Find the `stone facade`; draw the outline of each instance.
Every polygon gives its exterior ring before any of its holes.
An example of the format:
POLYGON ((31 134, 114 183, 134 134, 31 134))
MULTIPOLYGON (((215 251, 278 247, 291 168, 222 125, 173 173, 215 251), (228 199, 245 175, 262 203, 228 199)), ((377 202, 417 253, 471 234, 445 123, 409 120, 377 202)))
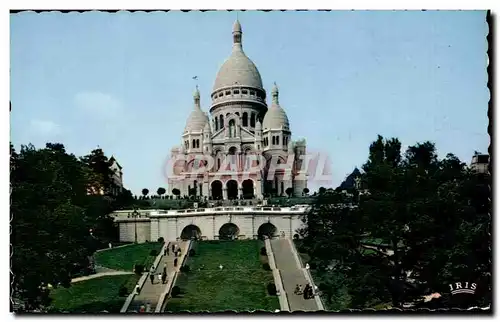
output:
POLYGON ((112 215, 119 228, 121 242, 135 242, 156 241, 160 236, 169 241, 189 238, 194 235, 198 238, 210 240, 219 239, 224 232, 225 227, 234 226, 236 231, 235 236, 241 239, 250 239, 257 238, 259 234, 272 232, 273 236, 283 236, 291 239, 303 225, 301 218, 308 207, 297 206, 288 208, 270 207, 253 208, 249 207, 233 207, 198 209, 172 211, 150 210, 142 210, 135 213, 131 210, 115 211, 112 215))
POLYGON ((279 103, 279 94, 276 83, 272 91, 272 103, 269 109, 266 101, 267 95, 262 83, 260 74, 256 66, 243 51, 241 26, 237 20, 233 28, 233 48, 230 56, 221 67, 216 77, 211 95, 210 116, 201 109, 200 94, 198 87, 194 94, 194 107, 187 121, 180 147, 175 147, 171 150, 172 170, 168 179, 169 193, 174 189, 179 189, 181 195, 196 195, 221 200, 243 198, 247 199, 262 198, 264 194, 285 195, 287 188, 292 188, 294 194, 300 195, 307 186, 307 175, 301 175, 301 158, 306 152, 306 140, 292 142, 292 134, 286 113, 279 103), (269 171, 273 162, 280 165, 277 171, 269 171))

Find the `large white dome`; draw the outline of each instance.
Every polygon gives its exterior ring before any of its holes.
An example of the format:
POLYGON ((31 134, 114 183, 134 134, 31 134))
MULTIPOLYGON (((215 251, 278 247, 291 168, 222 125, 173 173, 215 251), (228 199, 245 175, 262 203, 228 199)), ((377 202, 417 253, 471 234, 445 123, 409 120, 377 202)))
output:
POLYGON ((223 64, 220 68, 217 74, 213 88, 213 91, 226 87, 237 85, 256 88, 263 89, 261 76, 256 66, 245 54, 242 47, 242 32, 240 23, 236 21, 233 27, 233 46, 231 55, 223 64))

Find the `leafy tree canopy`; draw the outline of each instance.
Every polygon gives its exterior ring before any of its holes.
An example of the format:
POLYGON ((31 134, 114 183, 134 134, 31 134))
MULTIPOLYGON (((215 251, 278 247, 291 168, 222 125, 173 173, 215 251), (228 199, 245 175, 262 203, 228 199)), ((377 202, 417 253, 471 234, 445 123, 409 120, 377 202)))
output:
MULTIPOLYGON (((458 282, 476 282, 479 288, 475 300, 478 305, 489 303, 490 297, 491 242, 489 213, 491 209, 489 185, 490 175, 474 173, 454 155, 448 154, 443 160, 438 158, 434 144, 426 141, 407 148, 403 156, 400 142, 396 139, 385 140, 380 136, 370 146, 368 159, 363 168, 362 181, 369 191, 358 198, 329 190, 321 191, 311 211, 304 217, 307 227, 299 232, 303 238, 303 248, 312 256, 312 263, 321 271, 342 274, 350 299, 350 308, 372 307, 376 304, 391 302, 394 307, 418 301, 422 296, 435 292, 449 294, 448 284, 458 282)), ((445 305, 456 306, 462 304, 452 301, 445 305)))

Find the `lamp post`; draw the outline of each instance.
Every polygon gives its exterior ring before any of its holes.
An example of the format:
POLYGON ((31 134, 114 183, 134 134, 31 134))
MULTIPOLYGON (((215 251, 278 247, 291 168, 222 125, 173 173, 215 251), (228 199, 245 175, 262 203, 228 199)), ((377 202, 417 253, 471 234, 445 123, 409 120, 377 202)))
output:
POLYGON ((133 215, 132 215, 134 219, 135 235, 135 243, 137 243, 137 218, 139 214, 138 213, 136 209, 134 207, 133 215))

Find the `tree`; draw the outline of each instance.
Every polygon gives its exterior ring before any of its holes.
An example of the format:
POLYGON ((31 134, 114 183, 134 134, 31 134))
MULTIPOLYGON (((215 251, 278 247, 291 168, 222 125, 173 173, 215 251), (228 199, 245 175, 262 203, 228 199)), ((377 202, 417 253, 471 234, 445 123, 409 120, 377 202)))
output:
POLYGON ((390 301, 395 308, 405 303, 417 302, 421 296, 434 292, 448 292, 448 284, 458 281, 476 281, 483 286, 484 293, 480 301, 486 303, 491 294, 488 290, 491 253, 487 250, 491 240, 488 234, 488 213, 491 208, 488 198, 491 194, 488 189, 489 179, 472 173, 459 159, 450 154, 443 160, 438 159, 434 144, 425 142, 409 147, 402 157, 400 142, 396 139, 385 140, 380 136, 370 146, 368 160, 363 167, 364 172, 361 177, 362 185, 368 188, 369 193, 359 197, 358 206, 349 207, 350 201, 334 190, 321 191, 311 211, 304 217, 307 227, 300 232, 303 237, 303 247, 311 256, 311 263, 317 263, 319 271, 341 274, 349 295, 351 308, 369 307, 390 301))
POLYGON ((11 147, 11 182, 12 188, 11 201, 12 224, 11 247, 12 252, 11 263, 12 274, 11 279, 14 300, 21 303, 25 310, 30 310, 47 306, 50 302, 47 284, 68 286, 75 269, 88 268, 88 257, 93 251, 88 243, 88 232, 91 224, 85 214, 87 199, 87 184, 84 167, 74 155, 67 154, 61 144, 47 144, 46 148, 37 150, 31 145, 22 147, 18 155, 11 147))
POLYGON ((173 189, 172 190, 172 194, 178 197, 179 197, 181 193, 179 189, 175 188, 173 189))
POLYGON ((310 192, 310 191, 307 187, 303 189, 303 194, 306 195, 310 192))
POLYGON ((166 193, 166 189, 162 187, 159 187, 157 190, 157 194, 161 197, 162 195, 166 193))
POLYGON ((286 189, 285 192, 288 196, 289 197, 291 197, 293 193, 293 189, 294 188, 290 187, 286 189))
POLYGON ((318 191, 319 194, 324 194, 326 192, 326 188, 322 187, 320 187, 318 191))
POLYGON ((142 189, 142 194, 145 199, 146 197, 149 193, 149 190, 147 188, 143 188, 145 189, 142 189))
POLYGON ((113 179, 114 171, 110 168, 111 164, 109 160, 104 153, 102 149, 98 148, 91 151, 91 153, 79 159, 88 167, 88 171, 87 175, 90 181, 89 188, 93 194, 98 194, 102 193, 107 195, 111 193, 111 192, 115 186, 113 179))

